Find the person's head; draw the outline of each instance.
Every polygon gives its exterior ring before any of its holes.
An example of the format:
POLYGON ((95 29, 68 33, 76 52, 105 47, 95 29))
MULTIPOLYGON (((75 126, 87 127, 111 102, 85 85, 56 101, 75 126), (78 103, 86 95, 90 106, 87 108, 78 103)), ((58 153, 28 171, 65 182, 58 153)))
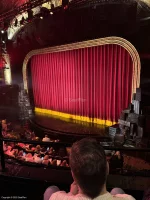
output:
POLYGON ((94 198, 98 196, 101 192, 106 182, 107 174, 108 173, 107 164, 106 158, 104 150, 100 144, 98 144, 96 140, 89 138, 85 138, 73 144, 70 154, 70 166, 75 180, 84 194, 91 198, 94 198))

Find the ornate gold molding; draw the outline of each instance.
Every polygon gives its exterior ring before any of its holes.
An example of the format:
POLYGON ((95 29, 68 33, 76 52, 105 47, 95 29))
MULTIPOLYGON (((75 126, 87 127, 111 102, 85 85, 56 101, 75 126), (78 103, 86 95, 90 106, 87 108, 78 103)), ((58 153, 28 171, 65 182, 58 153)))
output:
POLYGON ((140 85, 140 73, 141 67, 140 62, 140 58, 138 53, 134 46, 128 41, 122 38, 118 37, 105 37, 107 38, 102 38, 98 39, 85 41, 81 42, 64 45, 59 46, 51 47, 40 49, 34 50, 28 53, 25 58, 24 60, 23 67, 23 73, 24 89, 28 91, 28 86, 27 67, 28 61, 30 60, 32 56, 40 54, 44 54, 48 53, 65 51, 70 50, 85 48, 90 47, 99 46, 109 44, 115 44, 121 46, 127 50, 131 57, 133 62, 133 67, 132 86, 132 94, 136 92, 136 87, 137 89, 140 85))

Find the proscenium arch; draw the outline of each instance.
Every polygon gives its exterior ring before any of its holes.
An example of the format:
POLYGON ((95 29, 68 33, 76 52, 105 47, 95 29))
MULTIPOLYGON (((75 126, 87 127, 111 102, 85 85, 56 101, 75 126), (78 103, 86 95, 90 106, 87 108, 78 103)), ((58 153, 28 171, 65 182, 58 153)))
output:
MULTIPOLYGON (((30 59, 35 55, 40 55, 50 53, 66 51, 71 50, 86 48, 91 47, 106 45, 111 44, 115 44, 122 47, 128 52, 131 57, 133 63, 132 78, 132 86, 131 97, 132 99, 132 94, 136 92, 136 87, 137 89, 140 85, 140 72, 141 68, 140 63, 140 58, 138 53, 134 46, 128 41, 122 38, 116 37, 106 37, 108 38, 103 38, 92 40, 76 43, 65 45, 53 47, 50 47, 42 49, 34 50, 28 53, 26 57, 25 58, 23 65, 23 74, 24 88, 28 93, 28 83, 27 66, 30 59)), ((95 118, 91 120, 91 118, 83 116, 75 115, 70 114, 47 109, 39 108, 35 107, 35 112, 49 115, 58 116, 61 118, 65 118, 93 123, 110 126, 117 123, 115 121, 107 120, 106 120, 95 118)))
POLYGON ((118 37, 105 37, 107 38, 102 38, 98 39, 85 41, 81 42, 64 45, 59 46, 51 47, 40 49, 34 50, 28 53, 25 58, 23 64, 23 76, 24 88, 28 93, 28 82, 27 67, 28 63, 32 56, 40 54, 43 54, 57 52, 72 50, 90 47, 105 45, 110 44, 115 44, 125 48, 130 55, 132 59, 133 63, 132 85, 132 93, 133 95, 136 91, 136 87, 137 89, 140 85, 140 75, 141 67, 140 58, 138 53, 134 46, 128 41, 122 38, 118 37))

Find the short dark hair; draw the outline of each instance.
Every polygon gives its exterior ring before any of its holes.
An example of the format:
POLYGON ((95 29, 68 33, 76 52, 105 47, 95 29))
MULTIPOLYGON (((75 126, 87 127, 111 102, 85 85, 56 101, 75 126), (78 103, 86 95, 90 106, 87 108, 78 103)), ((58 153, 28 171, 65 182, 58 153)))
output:
POLYGON ((105 153, 103 148, 95 139, 89 138, 85 138, 74 143, 71 149, 70 156, 70 166, 77 183, 85 195, 86 195, 91 198, 95 198, 96 197, 100 194, 103 187, 106 181, 107 177, 107 165, 105 153))

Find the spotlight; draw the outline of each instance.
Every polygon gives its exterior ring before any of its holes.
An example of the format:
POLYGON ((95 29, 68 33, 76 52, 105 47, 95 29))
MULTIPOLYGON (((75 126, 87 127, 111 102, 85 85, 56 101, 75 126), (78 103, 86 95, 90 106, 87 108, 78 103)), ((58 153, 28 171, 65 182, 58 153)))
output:
POLYGON ((25 21, 25 20, 24 16, 23 16, 20 22, 20 25, 23 25, 25 21))
POLYGON ((3 35, 5 31, 3 30, 1 30, 1 32, 3 35))
POLYGON ((50 14, 53 15, 53 12, 51 10, 50 14))
POLYGON ((16 19, 15 22, 14 26, 17 27, 18 23, 18 19, 16 19))
POLYGON ((51 3, 51 10, 54 9, 54 4, 51 3))
POLYGON ((27 20, 30 21, 33 19, 33 11, 32 10, 28 10, 28 12, 27 10, 28 16, 27 20))
POLYGON ((40 16, 40 19, 43 19, 43 16, 40 16))
POLYGON ((5 43, 4 39, 2 42, 3 43, 5 43))

